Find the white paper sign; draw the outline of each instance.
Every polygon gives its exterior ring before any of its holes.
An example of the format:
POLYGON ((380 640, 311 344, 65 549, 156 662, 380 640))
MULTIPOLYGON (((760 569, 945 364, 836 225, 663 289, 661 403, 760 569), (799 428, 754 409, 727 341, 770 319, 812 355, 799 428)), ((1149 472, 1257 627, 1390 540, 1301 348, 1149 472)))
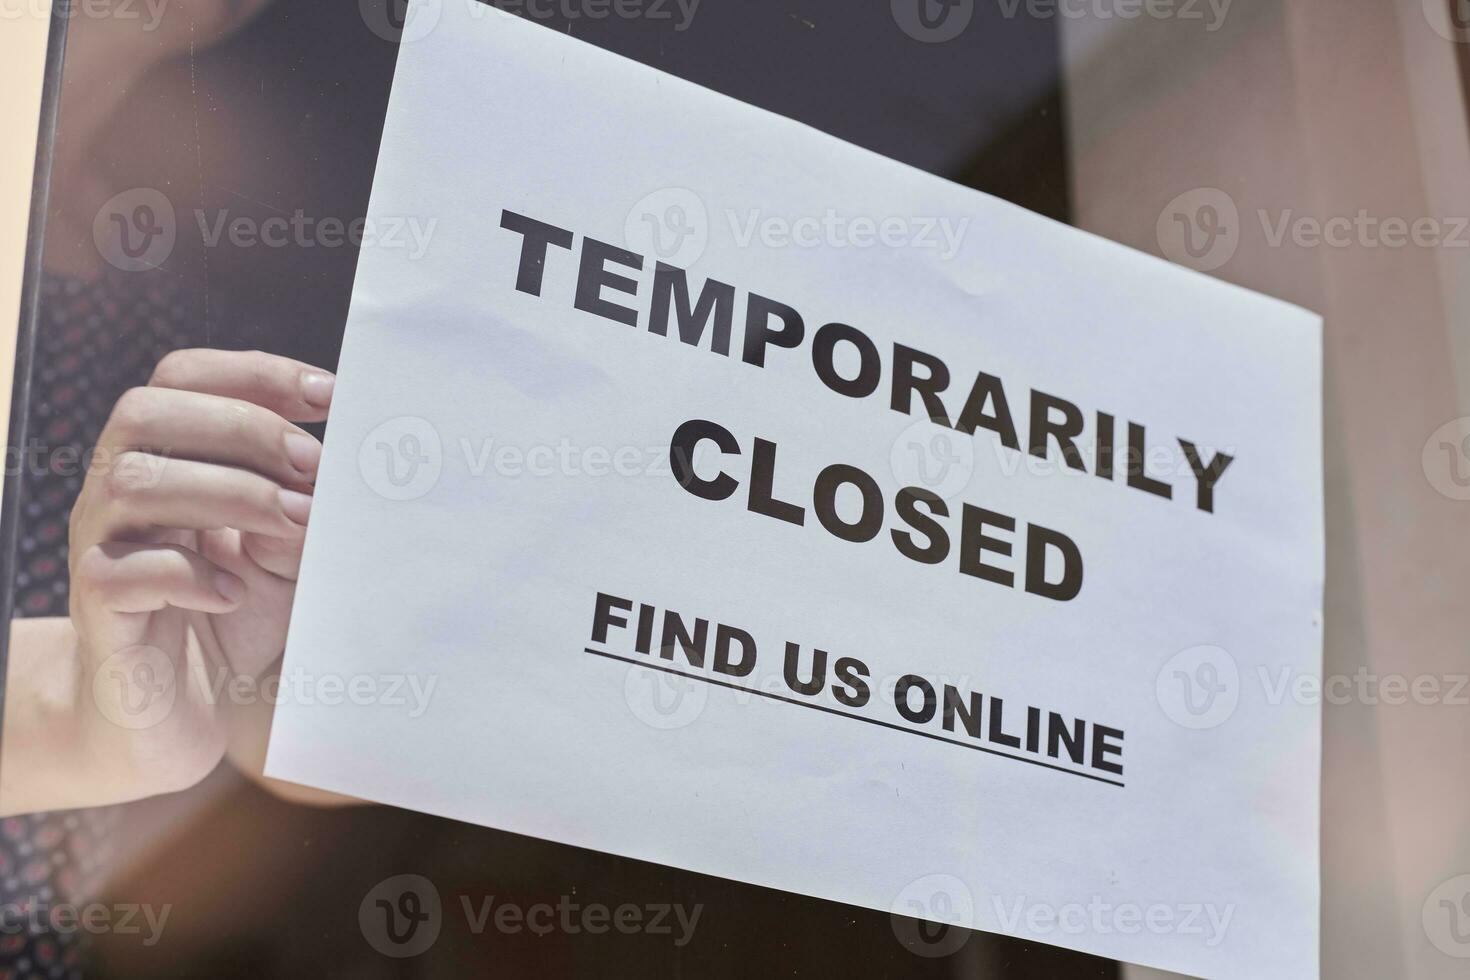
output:
POLYGON ((1212 977, 1314 976, 1318 943, 1319 709, 1296 692, 1319 676, 1323 570, 1318 317, 1088 235, 491 9, 451 2, 433 31, 401 49, 371 205, 372 226, 430 229, 426 241, 384 234, 362 253, 269 756, 270 775, 439 815, 743 881, 1212 977))

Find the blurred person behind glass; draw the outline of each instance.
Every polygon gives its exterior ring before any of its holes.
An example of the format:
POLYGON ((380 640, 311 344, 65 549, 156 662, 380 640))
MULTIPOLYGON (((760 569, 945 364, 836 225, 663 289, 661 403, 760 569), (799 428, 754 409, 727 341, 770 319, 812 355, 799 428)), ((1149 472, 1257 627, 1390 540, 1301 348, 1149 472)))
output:
MULTIPOLYGON (((92 897, 104 868, 110 812, 96 808, 193 786, 228 753, 245 758, 256 777, 271 709, 210 702, 214 668, 258 679, 279 667, 320 448, 316 438, 295 423, 324 421, 334 382, 329 372, 265 353, 196 349, 208 341, 184 277, 165 268, 124 272, 107 260, 103 211, 117 193, 96 149, 101 134, 151 69, 176 57, 193 55, 244 27, 270 0, 172 0, 143 14, 135 3, 71 9, 56 140, 33 379, 20 490, 20 522, 0 786, 0 855, 6 916, 92 897), (157 723, 130 723, 140 684, 172 708, 157 723)), ((0 950, 0 965, 51 977, 79 975, 78 930, 37 930, 5 922, 11 940, 0 950)), ((325 794, 279 787, 302 800, 336 802, 325 794)), ((138 222, 158 217, 134 208, 138 222)))

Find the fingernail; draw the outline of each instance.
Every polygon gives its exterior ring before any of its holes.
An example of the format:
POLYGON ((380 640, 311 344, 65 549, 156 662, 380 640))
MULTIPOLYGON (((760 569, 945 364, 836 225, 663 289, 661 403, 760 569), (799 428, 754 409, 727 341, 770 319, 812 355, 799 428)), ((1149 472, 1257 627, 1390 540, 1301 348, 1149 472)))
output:
POLYGON ((333 375, 322 372, 310 372, 303 375, 301 382, 304 400, 313 407, 324 408, 329 407, 335 386, 335 379, 333 375))
POLYGON ((294 431, 287 431, 284 436, 285 450, 290 463, 300 473, 307 475, 315 474, 322 456, 322 445, 316 439, 305 433, 294 431))
POLYGON ((239 602, 244 596, 246 592, 245 582, 233 575, 225 572, 218 572, 215 577, 215 583, 218 594, 227 601, 233 603, 239 602))
POLYGON ((312 504, 312 497, 307 494, 287 489, 280 489, 279 495, 282 508, 288 518, 298 525, 307 526, 312 504))

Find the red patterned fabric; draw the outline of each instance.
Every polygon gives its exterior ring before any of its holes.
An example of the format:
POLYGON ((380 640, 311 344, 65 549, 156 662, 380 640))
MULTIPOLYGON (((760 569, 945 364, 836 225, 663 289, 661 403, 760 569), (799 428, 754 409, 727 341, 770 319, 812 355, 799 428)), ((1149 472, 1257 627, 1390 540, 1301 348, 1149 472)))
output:
MULTIPOLYGON (((193 318, 172 275, 162 271, 137 274, 112 272, 93 284, 52 278, 43 282, 26 446, 9 448, 22 467, 19 551, 16 573, 16 616, 61 617, 68 616, 68 517, 85 480, 90 454, 117 398, 130 387, 146 384, 156 363, 169 351, 198 344, 193 318)), ((16 816, 0 822, 0 980, 80 978, 87 932, 70 925, 69 912, 95 901, 105 877, 107 839, 118 815, 114 809, 16 816)))

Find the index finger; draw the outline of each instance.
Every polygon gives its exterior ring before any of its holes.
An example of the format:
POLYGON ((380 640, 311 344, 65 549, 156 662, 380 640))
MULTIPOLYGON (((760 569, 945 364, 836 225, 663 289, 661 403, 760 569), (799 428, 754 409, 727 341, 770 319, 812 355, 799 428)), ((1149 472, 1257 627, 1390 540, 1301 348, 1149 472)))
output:
POLYGON ((171 352, 159 362, 150 381, 151 386, 222 396, 252 402, 292 422, 320 422, 328 416, 335 379, 331 373, 296 360, 259 351, 230 351, 206 349, 187 349, 171 352))

